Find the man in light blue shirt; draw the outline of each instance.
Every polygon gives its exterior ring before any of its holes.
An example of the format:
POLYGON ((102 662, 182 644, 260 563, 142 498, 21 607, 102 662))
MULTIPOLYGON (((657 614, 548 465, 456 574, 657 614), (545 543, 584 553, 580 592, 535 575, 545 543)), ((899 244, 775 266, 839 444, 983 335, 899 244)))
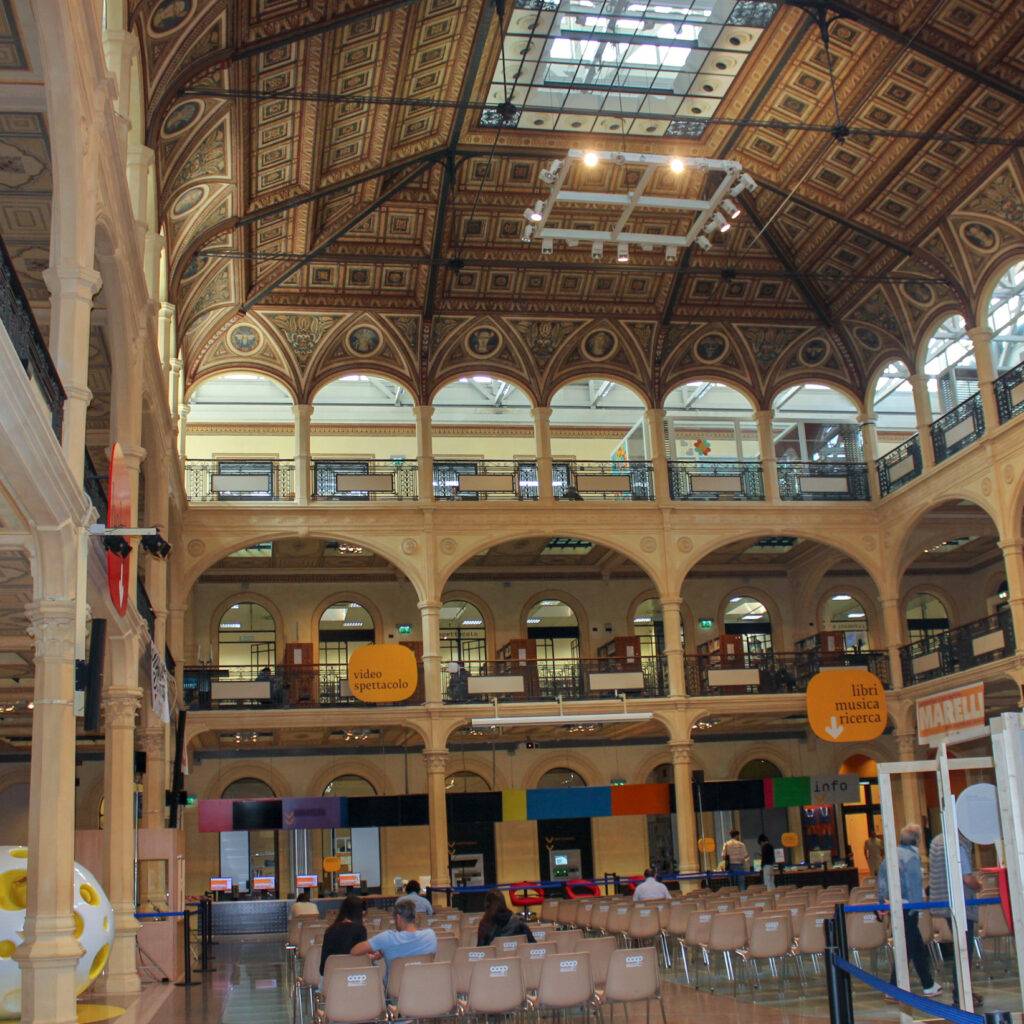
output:
POLYGON ((393 918, 396 930, 378 933, 368 940, 358 944, 350 951, 355 955, 369 954, 372 963, 384 958, 386 970, 395 958, 436 953, 437 941, 436 933, 431 929, 417 930, 415 922, 416 910, 412 903, 406 896, 395 904, 393 918))
MULTIPOLYGON (((902 903, 924 903, 923 871, 918 846, 921 836, 921 827, 916 824, 907 824, 900 833, 897 857, 902 903)), ((942 991, 941 985, 935 982, 931 972, 928 955, 919 927, 919 911, 902 909, 908 958, 914 965, 926 996, 935 996, 942 991)), ((880 899, 888 902, 889 896, 887 864, 884 859, 878 870, 877 892, 880 899)), ((894 965, 889 984, 896 984, 894 965)))
POLYGON ((434 915, 434 910, 432 905, 421 893, 420 881, 412 879, 405 884, 406 899, 411 900, 416 909, 417 913, 421 913, 429 915, 434 915))

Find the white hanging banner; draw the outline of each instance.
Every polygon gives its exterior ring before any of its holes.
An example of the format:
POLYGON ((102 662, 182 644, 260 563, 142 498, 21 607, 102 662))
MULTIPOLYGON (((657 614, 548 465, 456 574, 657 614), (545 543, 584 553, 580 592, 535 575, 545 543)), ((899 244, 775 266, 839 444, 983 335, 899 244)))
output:
POLYGON ((149 651, 151 706, 154 713, 163 723, 169 723, 170 718, 169 699, 170 681, 163 658, 159 654, 151 640, 148 645, 149 651))

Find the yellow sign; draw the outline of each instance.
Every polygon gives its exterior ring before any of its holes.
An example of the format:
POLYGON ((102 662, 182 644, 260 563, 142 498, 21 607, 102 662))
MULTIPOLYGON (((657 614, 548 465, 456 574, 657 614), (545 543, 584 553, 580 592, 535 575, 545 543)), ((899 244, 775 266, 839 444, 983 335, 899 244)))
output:
POLYGON ((348 664, 348 683, 354 698, 367 703, 386 703, 402 701, 412 696, 417 686, 417 668, 415 656, 410 648, 397 644, 372 644, 358 648, 351 654, 348 664))
POLYGON ((873 740, 883 733, 887 722, 885 693, 880 681, 874 674, 862 669, 827 669, 816 674, 809 682, 806 695, 807 714, 810 727, 819 738, 834 743, 863 742, 873 740))
POLYGON ((797 846, 799 842, 798 834, 791 832, 782 833, 781 840, 782 846, 786 848, 793 848, 797 846))
POLYGON ((708 837, 698 839, 697 845, 700 852, 710 853, 714 852, 716 844, 714 838, 708 837))
POLYGON ((334 856, 323 858, 323 872, 328 873, 339 872, 341 869, 341 862, 340 857, 334 856))

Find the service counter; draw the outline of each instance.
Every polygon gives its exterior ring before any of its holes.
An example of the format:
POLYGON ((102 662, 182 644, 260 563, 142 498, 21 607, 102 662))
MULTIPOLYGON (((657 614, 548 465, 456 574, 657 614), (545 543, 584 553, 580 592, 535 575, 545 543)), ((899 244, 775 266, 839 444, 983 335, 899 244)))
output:
MULTIPOLYGON (((798 887, 837 885, 846 885, 852 888, 859 884, 860 874, 856 868, 837 867, 828 869, 822 868, 789 868, 783 871, 776 870, 775 886, 794 885, 798 887)), ((715 891, 735 885, 734 876, 716 875, 705 879, 703 887, 715 891)), ((748 885, 763 881, 759 871, 744 874, 748 885)))
MULTIPOLYGON (((269 899, 224 899, 212 902, 212 930, 215 935, 283 934, 287 931, 290 909, 295 900, 269 899)), ((322 919, 326 919, 340 908, 342 897, 318 899, 311 901, 318 907, 322 919)), ((368 906, 390 908, 396 902, 397 896, 368 895, 363 897, 368 906)))

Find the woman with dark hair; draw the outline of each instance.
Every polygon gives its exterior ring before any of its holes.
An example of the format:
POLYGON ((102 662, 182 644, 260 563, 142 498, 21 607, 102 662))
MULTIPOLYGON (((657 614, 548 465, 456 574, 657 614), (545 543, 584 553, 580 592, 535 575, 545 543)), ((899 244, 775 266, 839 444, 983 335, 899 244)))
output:
POLYGON ((350 953, 353 947, 367 939, 367 932, 363 920, 365 909, 364 901, 358 896, 349 895, 344 899, 335 920, 323 935, 320 968, 322 975, 329 956, 350 953))
POLYGON ((535 942, 532 932, 519 915, 513 915, 506 905, 504 894, 498 889, 492 889, 485 896, 484 914, 478 925, 477 945, 482 946, 490 945, 495 938, 524 935, 529 943, 535 942))

